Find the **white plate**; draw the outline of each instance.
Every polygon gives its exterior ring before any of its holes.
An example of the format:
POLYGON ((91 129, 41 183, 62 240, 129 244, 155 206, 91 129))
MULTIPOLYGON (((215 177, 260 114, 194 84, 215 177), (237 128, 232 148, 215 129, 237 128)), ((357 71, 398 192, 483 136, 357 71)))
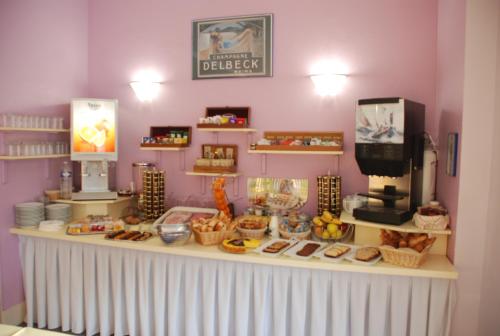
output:
MULTIPOLYGON (((379 262, 381 260, 382 256, 381 254, 376 258, 372 260, 367 262, 358 260, 355 257, 355 253, 354 253, 347 257, 346 256, 346 260, 348 260, 355 264, 367 266, 372 266, 379 262)), ((376 246, 358 246, 357 249, 359 249, 365 247, 375 247, 376 249, 376 246)))
POLYGON ((323 242, 319 242, 308 240, 303 240, 291 248, 286 251, 285 255, 290 256, 288 257, 305 260, 311 259, 313 255, 319 251, 323 250, 328 244, 329 243, 323 242), (301 250, 308 243, 316 244, 320 244, 319 248, 308 256, 301 256, 297 255, 297 252, 301 250))
POLYGON ((277 257, 281 255, 286 251, 294 246, 294 244, 297 244, 298 242, 297 240, 277 239, 273 239, 263 244, 259 247, 254 250, 254 252, 265 256, 273 257, 277 257), (265 249, 272 244, 280 241, 287 242, 291 245, 287 247, 276 253, 272 253, 264 252, 265 249))
POLYGON ((358 247, 354 245, 339 243, 335 243, 331 245, 330 245, 323 249, 316 252, 313 256, 322 260, 323 261, 327 262, 338 263, 345 259, 348 256, 353 255, 358 247), (351 248, 351 250, 337 258, 328 257, 324 255, 325 252, 336 245, 347 246, 351 248))

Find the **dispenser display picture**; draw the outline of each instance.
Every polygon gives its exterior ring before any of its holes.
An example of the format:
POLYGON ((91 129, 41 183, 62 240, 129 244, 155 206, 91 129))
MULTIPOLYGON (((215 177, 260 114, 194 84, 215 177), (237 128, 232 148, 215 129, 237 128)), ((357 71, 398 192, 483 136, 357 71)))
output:
POLYGON ((117 161, 117 113, 118 101, 111 99, 96 99, 86 98, 84 99, 74 99, 71 103, 71 160, 81 162, 80 167, 80 171, 81 181, 77 181, 81 186, 81 191, 72 193, 72 200, 86 200, 117 199, 117 192, 110 190, 110 161, 117 161))
POLYGON ((400 144, 404 143, 404 109, 402 104, 379 104, 374 107, 370 105, 360 105, 357 110, 356 117, 356 143, 387 143, 400 144))
POLYGON ((117 102, 114 100, 81 99, 83 100, 72 100, 72 117, 71 121, 72 139, 71 138, 72 159, 77 160, 87 157, 95 156, 94 154, 107 156, 109 160, 116 160, 116 122, 117 102))

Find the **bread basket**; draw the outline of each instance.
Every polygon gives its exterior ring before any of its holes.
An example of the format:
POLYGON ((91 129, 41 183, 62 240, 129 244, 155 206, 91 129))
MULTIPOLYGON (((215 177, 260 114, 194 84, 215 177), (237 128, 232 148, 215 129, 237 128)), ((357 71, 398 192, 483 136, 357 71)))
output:
POLYGON ((388 245, 383 245, 378 247, 382 255, 384 261, 391 264, 404 267, 413 268, 419 268, 425 261, 427 257, 429 251, 432 245, 427 246, 424 250, 420 253, 413 249, 409 248, 399 248, 397 249, 392 246, 388 245))
POLYGON ((445 230, 448 225, 450 220, 449 215, 438 215, 430 216, 422 215, 416 212, 413 217, 413 221, 418 228, 428 230, 445 230))
POLYGON ((260 240, 264 238, 267 228, 268 227, 265 227, 261 229, 245 229, 238 226, 237 225, 236 229, 239 233, 242 239, 243 238, 247 238, 260 240))
POLYGON ((236 223, 236 229, 239 233, 242 238, 247 238, 260 240, 264 238, 269 222, 269 218, 263 216, 245 215, 239 217, 235 219, 236 223), (242 227, 242 222, 250 222, 245 224, 251 224, 254 226, 246 227, 242 227))
POLYGON ((220 230, 222 231, 200 232, 198 230, 193 230, 194 237, 196 242, 202 245, 208 246, 209 245, 216 245, 221 243, 227 236, 232 234, 232 231, 220 230))

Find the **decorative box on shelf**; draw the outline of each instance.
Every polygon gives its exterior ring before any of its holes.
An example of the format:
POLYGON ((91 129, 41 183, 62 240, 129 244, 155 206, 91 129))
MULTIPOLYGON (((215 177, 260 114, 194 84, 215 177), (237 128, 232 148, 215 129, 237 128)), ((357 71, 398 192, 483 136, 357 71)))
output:
POLYGON ((252 146, 252 150, 289 151, 343 151, 343 132, 280 132, 264 132, 264 138, 260 140, 258 144, 252 146))
POLYGON ((205 117, 200 118, 199 122, 197 125, 198 128, 227 129, 247 128, 250 123, 250 107, 207 107, 206 110, 205 117))
POLYGON ((202 144, 202 157, 197 159, 193 169, 194 172, 207 173, 235 173, 237 169, 237 153, 238 149, 237 145, 206 144, 202 144))
POLYGON ((191 126, 152 126, 150 129, 150 137, 142 137, 141 148, 153 149, 172 148, 179 148, 188 147, 191 142, 191 126))

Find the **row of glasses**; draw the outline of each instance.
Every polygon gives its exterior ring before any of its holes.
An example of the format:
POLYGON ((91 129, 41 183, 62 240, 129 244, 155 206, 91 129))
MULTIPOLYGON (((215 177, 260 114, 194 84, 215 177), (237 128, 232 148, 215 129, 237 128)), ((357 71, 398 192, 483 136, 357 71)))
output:
POLYGON ((46 129, 63 129, 64 123, 64 119, 61 117, 53 117, 33 115, 6 114, 2 114, 0 120, 2 127, 9 128, 46 129))
POLYGON ((7 156, 35 156, 58 155, 62 155, 69 154, 70 148, 69 143, 60 141, 55 142, 39 141, 21 141, 17 142, 12 142, 7 145, 7 156))

